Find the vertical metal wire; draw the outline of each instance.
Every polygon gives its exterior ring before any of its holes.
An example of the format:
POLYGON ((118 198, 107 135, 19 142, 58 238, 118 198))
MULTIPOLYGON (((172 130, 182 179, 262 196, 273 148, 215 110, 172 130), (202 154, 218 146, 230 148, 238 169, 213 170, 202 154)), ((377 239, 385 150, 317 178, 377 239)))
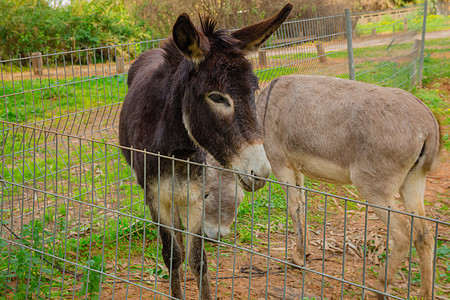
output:
MULTIPOLYGON (((94 141, 91 141, 91 195, 92 203, 90 213, 90 228, 93 228, 94 203, 95 195, 95 176, 94 165, 95 149, 94 151, 95 146, 94 141)), ((88 261, 88 265, 89 269, 87 269, 87 282, 89 282, 90 274, 92 266, 91 265, 92 250, 93 236, 93 230, 90 230, 89 242, 88 261)), ((88 293, 88 286, 86 283, 85 298, 86 299, 87 299, 88 293)))
POLYGON ((425 39, 426 29, 427 11, 428 5, 428 1, 424 1, 423 8, 423 12, 422 29, 422 33, 421 46, 420 53, 419 72, 419 86, 421 89, 422 85, 422 79, 423 69, 424 57, 425 39))
POLYGON ((216 271, 216 278, 215 295, 215 299, 217 299, 218 285, 219 272, 220 258, 220 252, 221 242, 220 244, 221 236, 221 219, 222 213, 221 215, 222 201, 222 171, 223 170, 219 169, 219 205, 218 210, 219 208, 218 215, 218 237, 217 250, 216 271))
MULTIPOLYGON (((365 208, 365 212, 364 235, 363 255, 363 272, 362 277, 363 275, 362 282, 362 286, 366 287, 365 286, 365 276, 366 268, 367 242, 367 237, 368 217, 368 206, 366 202, 365 208)), ((365 288, 363 288, 362 291, 362 300, 364 300, 365 294, 365 288)))
MULTIPOLYGON (((412 242, 413 238, 414 220, 414 216, 411 216, 411 223, 410 238, 409 257, 408 276, 408 280, 407 299, 410 299, 410 294, 411 280, 412 262, 412 242)), ((411 213, 414 214, 414 212, 411 213)))
MULTIPOLYGON (((29 254, 29 263, 27 281, 27 286, 25 298, 29 297, 28 296, 30 284, 31 274, 31 264, 33 253, 33 251, 31 250, 29 254)), ((34 192, 33 195, 33 209, 31 225, 32 226, 31 235, 31 241, 34 241, 34 205, 35 201, 34 200, 34 192)), ((33 168, 35 172, 35 170, 36 161, 35 158, 35 135, 33 134, 34 146, 34 160, 33 168)), ((32 248, 35 246, 33 242, 31 245, 32 248)), ((35 130, 32 132, 35 133, 35 130)), ((34 175, 36 173, 34 172, 33 172, 34 175)), ((0 211, 3 212, 3 211, 4 210, 0 211)), ((3 223, 4 222, 0 223, 3 224, 3 223)), ((22 236, 22 231, 21 234, 22 236)), ((0 235, 1 237, 1 233, 0 235)))
POLYGON ((233 263, 232 282, 231 295, 231 299, 234 299, 234 286, 235 280, 236 260, 236 250, 237 250, 235 246, 237 245, 237 224, 238 220, 237 216, 238 210, 237 200, 238 196, 238 175, 234 173, 235 181, 235 213, 234 218, 235 216, 234 229, 234 241, 233 246, 234 244, 233 251, 233 263))
POLYGON ((117 213, 116 228, 115 249, 115 256, 114 256, 116 259, 114 265, 114 275, 112 293, 112 299, 114 299, 116 283, 117 271, 118 250, 119 238, 118 234, 119 230, 120 220, 121 220, 119 212, 120 212, 120 187, 122 183, 123 185, 123 176, 121 168, 121 155, 120 151, 118 151, 117 162, 118 169, 117 186, 117 213))
MULTIPOLYGON (((103 281, 104 266, 105 250, 106 245, 105 243, 107 216, 106 210, 107 206, 108 182, 108 154, 107 156, 108 150, 107 145, 108 144, 104 143, 104 148, 105 152, 104 157, 104 170, 105 168, 104 175, 105 177, 104 196, 103 221, 102 247, 101 263, 100 274, 100 282, 99 294, 98 296, 100 300, 101 296, 102 290, 102 286, 101 284, 103 281)), ((144 242, 145 240, 145 226, 144 228, 144 242)))
MULTIPOLYGON (((77 227, 77 240, 76 255, 75 270, 75 274, 77 274, 77 272, 79 264, 79 258, 80 238, 81 216, 82 207, 81 203, 82 199, 82 175, 83 171, 82 152, 82 142, 81 138, 78 138, 79 150, 78 155, 80 156, 78 157, 79 163, 79 170, 78 191, 78 195, 80 202, 78 205, 78 218, 77 227)), ((77 276, 74 276, 73 290, 72 295, 72 300, 74 300, 76 294, 75 290, 77 281, 77 276)))
MULTIPOLYGON (((203 237, 205 233, 204 229, 205 211, 205 200, 204 202, 205 196, 205 190, 206 170, 205 171, 206 165, 207 164, 203 163, 202 168, 202 214, 201 221, 201 236, 203 237)), ((201 242, 201 246, 200 265, 199 286, 199 299, 201 299, 202 291, 203 268, 204 264, 204 240, 202 237, 201 242)))
MULTIPOLYGON (((15 155, 15 131, 14 133, 15 126, 13 125, 11 129, 12 129, 12 134, 11 138, 12 138, 11 144, 12 142, 11 149, 12 153, 11 154, 11 174, 12 182, 14 182, 15 181, 14 176, 14 165, 15 155)), ((10 204, 9 206, 11 211, 10 216, 10 232, 14 232, 14 223, 13 219, 14 213, 13 215, 14 209, 14 186, 11 186, 11 195, 10 204)), ((10 274, 11 260, 11 256, 9 256, 8 259, 7 274, 10 274)), ((12 243, 9 243, 9 247, 8 252, 11 253, 12 243)), ((17 282, 14 288, 14 293, 17 293, 17 287, 18 283, 17 282)), ((5 285, 5 295, 7 291, 6 286, 5 285)), ((12 240, 12 236, 10 233, 10 237, 12 240)))
POLYGON ((269 275, 270 271, 270 251, 271 247, 270 244, 271 238, 270 240, 270 235, 271 229, 270 231, 271 223, 271 208, 272 188, 272 183, 270 180, 268 183, 268 220, 267 231, 268 235, 267 242, 268 240, 267 249, 267 253, 268 257, 267 262, 266 281, 265 294, 265 299, 267 300, 268 298, 269 275))
MULTIPOLYGON (((63 264, 63 268, 61 280, 61 294, 60 299, 64 298, 63 297, 63 292, 65 277, 66 270, 67 250, 68 233, 69 221, 69 205, 68 200, 66 200, 65 205, 66 216, 65 221, 65 229, 64 236, 67 238, 64 238, 64 249, 63 264)), ((71 199, 71 163, 70 142, 70 137, 67 137, 67 152, 68 166, 67 170, 68 174, 68 193, 67 197, 71 199)), ((33 200, 33 204, 34 206, 34 202, 33 200)))
MULTIPOLYGON (((160 202, 160 198, 161 176, 161 159, 160 154, 158 151, 157 162, 157 182, 158 180, 157 189, 157 212, 158 216, 157 225, 157 246, 156 257, 155 274, 158 274, 159 262, 158 264, 159 256, 159 252, 160 230, 160 202)), ((153 295, 153 299, 155 300, 156 298, 156 294, 158 282, 158 276, 155 276, 155 282, 154 286, 155 292, 153 295)))
MULTIPOLYGON (((171 227, 174 227, 175 222, 174 221, 175 208, 174 197, 175 175, 175 163, 173 155, 171 161, 172 170, 171 177, 172 183, 171 192, 172 190, 171 203, 171 212, 170 210, 171 218, 171 227)), ((169 230, 171 238, 170 258, 169 277, 169 295, 172 295, 172 280, 173 266, 172 268, 173 260, 174 236, 176 234, 174 230, 169 230)), ((163 251, 164 253, 164 249, 163 247, 163 251)), ((179 270, 175 271, 178 272, 179 270)))
POLYGON ((391 211, 390 210, 390 206, 388 206, 388 210, 387 212, 388 216, 387 221, 387 227, 386 242, 386 246, 385 265, 385 272, 384 277, 385 275, 384 286, 384 291, 386 294, 387 290, 387 281, 388 267, 389 249, 389 242, 390 224, 390 215, 391 211))
MULTIPOLYGON (((289 206, 290 202, 289 193, 289 185, 286 185, 286 210, 285 217, 286 215, 285 230, 285 253, 284 258, 285 262, 287 262, 288 252, 288 230, 289 226, 288 222, 289 218, 289 206)), ((285 264, 284 273, 283 293, 283 299, 286 299, 286 291, 287 271, 287 264, 285 264)), ((304 272, 304 270, 301 271, 304 272)))
POLYGON ((305 203, 304 212, 304 225, 303 244, 303 264, 304 268, 302 273, 302 300, 304 297, 305 283, 306 269, 307 271, 306 264, 306 258, 307 240, 306 238, 308 234, 308 224, 307 220, 308 202, 308 195, 306 190, 300 190, 300 193, 304 191, 305 195, 304 199, 305 203))
MULTIPOLYGON (((327 195, 325 195, 324 212, 323 231, 322 258, 322 274, 325 274, 325 260, 326 242, 326 235, 327 215, 327 199, 328 199, 327 195)), ((321 299, 324 299, 324 275, 322 275, 321 282, 321 299)))
POLYGON ((58 216, 57 218, 58 212, 58 182, 57 178, 58 174, 58 165, 59 161, 58 160, 58 143, 59 143, 58 139, 58 135, 56 133, 55 138, 55 179, 56 177, 55 184, 55 189, 54 187, 55 193, 55 202, 53 207, 54 217, 54 224, 53 239, 52 252, 51 271, 49 287, 50 287, 48 291, 49 295, 48 295, 50 299, 51 295, 51 290, 53 279, 54 268, 55 260, 54 256, 55 256, 56 239, 57 233, 57 226, 58 216))
MULTIPOLYGON (((144 149, 143 158, 143 163, 144 183, 143 187, 144 191, 144 220, 146 220, 146 212, 147 192, 147 153, 146 149, 144 149)), ((140 283, 141 287, 140 288, 139 299, 142 299, 142 294, 143 288, 142 290, 143 280, 143 275, 145 259, 145 254, 144 256, 145 251, 146 231, 146 221, 144 221, 143 224, 144 228, 143 229, 142 253, 142 257, 141 272, 140 276, 141 280, 140 283)))
MULTIPOLYGON (((131 249, 132 231, 131 229, 133 221, 131 217, 130 216, 128 226, 130 227, 128 239, 128 261, 127 274, 126 295, 126 299, 128 299, 129 286, 128 282, 130 281, 130 277, 131 257, 131 249)), ((130 186, 130 215, 132 215, 133 209, 133 185, 132 181, 134 176, 130 176, 129 184, 130 186)), ((136 154, 134 149, 132 145, 131 147, 130 154, 130 169, 133 173, 134 167, 134 157, 136 154)))
POLYGON ((252 182, 251 201, 252 201, 251 218, 251 232, 250 253, 250 259, 249 276, 248 297, 249 300, 251 297, 251 282, 253 270, 253 256, 254 236, 254 209, 255 197, 254 190, 255 192, 254 185, 255 178, 251 178, 252 182))
MULTIPOLYGON (((436 263, 438 247, 438 228, 439 224, 440 223, 436 222, 435 233, 434 237, 435 243, 434 248, 433 267, 432 289, 432 300, 434 300, 435 296, 435 285, 436 267, 436 263)), ((438 221, 439 219, 440 218, 435 219, 438 221)))
MULTIPOLYGON (((342 272, 341 276, 343 281, 345 278, 345 260, 346 248, 347 220, 348 202, 345 198, 344 215, 344 226, 343 245, 343 253, 342 268, 342 272)), ((341 299, 343 299, 344 289, 344 283, 342 280, 341 287, 341 299)))
MULTIPOLYGON (((187 257, 189 254, 189 238, 193 239, 194 238, 189 235, 191 229, 189 227, 189 218, 190 196, 190 162, 188 157, 187 164, 187 182, 186 209, 186 222, 185 226, 186 232, 185 253, 187 253, 187 257)), ((183 291, 183 295, 186 295, 187 279, 187 263, 188 259, 185 259, 184 264, 184 280, 183 291)))
MULTIPOLYGON (((37 295, 40 295, 41 284, 42 274, 43 263, 42 262, 44 258, 45 246, 45 235, 43 231, 42 233, 41 254, 40 259, 41 263, 40 267, 39 274, 38 286, 37 295)), ((47 161, 48 163, 47 156, 48 151, 44 151, 44 155, 45 166, 44 169, 44 189, 47 190, 47 177, 48 175, 47 170, 48 168, 47 161)), ((44 209, 42 219, 42 224, 45 229, 45 225, 46 213, 48 209, 48 202, 47 195, 46 193, 42 196, 44 196, 44 209)), ((48 132, 44 132, 44 143, 46 150, 47 150, 48 144, 48 137, 49 133, 48 132)), ((16 290, 15 290, 17 293, 17 286, 16 284, 16 290)))

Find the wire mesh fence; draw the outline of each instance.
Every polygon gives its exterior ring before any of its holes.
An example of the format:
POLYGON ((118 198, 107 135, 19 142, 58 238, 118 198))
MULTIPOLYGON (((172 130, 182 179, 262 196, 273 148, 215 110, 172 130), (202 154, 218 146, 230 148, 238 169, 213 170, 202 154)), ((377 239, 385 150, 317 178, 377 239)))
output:
MULTIPOLYGON (((147 190, 138 186, 117 142, 119 112, 127 90, 127 72, 134 60, 145 50, 158 48, 163 39, 50 54, 35 53, 26 57, 0 60, 2 87, 0 117, 1 121, 0 276, 0 295, 10 298, 58 298, 63 299, 100 298, 104 299, 171 298, 171 280, 175 271, 165 267, 160 238, 161 222, 151 218, 145 202, 147 190)), ((200 165, 203 188, 218 189, 212 209, 207 194, 202 197, 203 217, 228 214, 228 218, 216 218, 215 229, 226 233, 231 222, 231 232, 228 236, 208 237, 205 222, 199 235, 188 231, 189 220, 182 220, 184 227, 174 230, 184 236, 184 249, 189 247, 187 241, 199 236, 206 249, 213 298, 274 298, 365 298, 377 289, 374 285, 383 271, 377 267, 388 259, 390 227, 383 226, 373 213, 374 205, 365 202, 355 191, 347 190, 354 199, 278 182, 272 177, 264 189, 241 196, 236 172, 209 165, 200 165), (305 225, 312 230, 311 245, 315 252, 304 266, 292 262, 290 256, 295 245, 286 197, 299 188, 305 195, 305 225), (225 190, 232 190, 231 195, 225 195, 225 190)), ((386 12, 377 23, 367 22, 368 14, 351 14, 351 32, 355 79, 410 90, 419 80, 421 35, 423 28, 423 6, 416 6, 405 12, 386 12)), ((285 22, 259 52, 249 57, 262 87, 278 76, 290 74, 313 74, 350 78, 346 18, 342 15, 285 22)), ((440 284, 445 281, 449 223, 383 207, 388 214, 406 216, 411 223, 424 220, 434 236, 433 279, 437 284, 433 291, 436 298, 448 292, 440 284)), ((417 253, 410 240, 408 259, 399 270, 400 282, 393 290, 377 290, 395 299, 409 298, 419 292, 420 275, 417 253)), ((186 259, 181 270, 181 285, 186 298, 198 298, 199 293, 186 259)), ((159 162, 186 164, 193 167, 195 163, 130 148, 133 156, 145 152, 144 158, 156 157, 159 162)), ((172 226, 178 215, 172 211, 172 226)), ((309 182, 312 188, 318 187, 319 183, 309 182)), ((171 178, 177 173, 173 167, 171 178)))

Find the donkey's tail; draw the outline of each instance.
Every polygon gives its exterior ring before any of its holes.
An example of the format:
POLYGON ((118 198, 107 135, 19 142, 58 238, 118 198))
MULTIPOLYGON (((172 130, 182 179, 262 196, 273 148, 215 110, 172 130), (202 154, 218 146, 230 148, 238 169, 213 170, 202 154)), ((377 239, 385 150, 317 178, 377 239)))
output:
POLYGON ((424 150, 423 148, 425 158, 423 166, 424 171, 427 172, 431 171, 435 169, 438 162, 439 155, 443 147, 441 126, 437 118, 434 116, 435 126, 431 133, 424 143, 424 150))

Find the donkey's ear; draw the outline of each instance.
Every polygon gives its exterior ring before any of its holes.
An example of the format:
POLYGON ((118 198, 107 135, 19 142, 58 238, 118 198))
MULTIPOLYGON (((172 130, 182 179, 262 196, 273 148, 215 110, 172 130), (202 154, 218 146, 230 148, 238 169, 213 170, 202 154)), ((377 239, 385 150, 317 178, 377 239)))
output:
POLYGON ((253 52, 259 49, 262 45, 275 31, 285 20, 290 13, 292 9, 292 4, 287 4, 278 14, 269 19, 243 28, 231 34, 233 37, 240 41, 239 46, 244 52, 249 53, 253 52))
POLYGON ((173 39, 176 45, 186 58, 192 61, 197 65, 204 60, 209 50, 209 44, 208 40, 202 33, 198 31, 192 23, 188 15, 185 13, 179 16, 173 28, 173 39))

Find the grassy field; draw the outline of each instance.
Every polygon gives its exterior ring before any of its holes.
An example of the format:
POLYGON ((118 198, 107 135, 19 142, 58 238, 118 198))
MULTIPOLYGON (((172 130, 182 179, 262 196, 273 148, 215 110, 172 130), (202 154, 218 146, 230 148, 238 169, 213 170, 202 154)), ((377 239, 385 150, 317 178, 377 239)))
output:
MULTIPOLYGON (((3 184, 0 201, 1 221, 0 237, 8 236, 7 241, 0 239, 0 299, 53 298, 71 298, 73 293, 95 299, 101 290, 117 285, 107 274, 140 281, 142 271, 153 279, 166 280, 168 275, 162 263, 161 246, 157 241, 157 228, 148 221, 149 213, 142 201, 144 193, 132 178, 130 169, 116 147, 100 142, 91 142, 17 127, 14 132, 7 131, 9 125, 2 124, 1 138, 2 150, 0 173, 4 182, 14 182, 15 185, 3 184), (16 235, 10 235, 9 229, 16 235)), ((125 76, 114 76, 107 78, 73 78, 69 80, 44 80, 3 81, 4 87, 0 96, 15 94, 1 98, 4 102, 0 108, 0 120, 22 123, 34 122, 120 102, 126 93, 125 76)), ((237 223, 232 226, 232 233, 222 241, 228 244, 264 251, 269 233, 283 248, 282 237, 292 234, 292 224, 286 217, 286 195, 278 184, 270 184, 253 195, 248 193, 239 208, 237 223)), ((424 65, 424 88, 415 88, 411 91, 429 106, 447 130, 450 124, 448 94, 445 87, 450 77, 449 57, 441 56, 450 50, 450 39, 427 41, 424 65)), ((361 221, 365 212, 364 205, 312 192, 308 196, 308 223, 311 230, 320 233, 325 217, 337 227, 342 226, 343 208, 349 208, 347 218, 361 221)), ((386 57, 386 46, 355 48, 355 57, 369 59, 356 65, 358 80, 376 83, 403 69, 402 63, 376 60, 386 57)), ((436 282, 441 287, 450 285, 449 269, 450 247, 442 238, 438 243, 438 264, 436 282)), ((307 180, 307 187, 358 200, 363 200, 352 186, 340 187, 307 180)), ((218 273, 217 258, 230 259, 233 254, 233 248, 206 243, 211 271, 218 273)), ((377 268, 385 259, 384 246, 376 245, 369 241, 368 251, 375 257, 367 275, 373 280, 378 273, 377 268)), ((293 66, 262 71, 257 74, 261 80, 269 80, 281 75, 301 73, 301 67, 293 66)), ((448 218, 448 201, 443 194, 437 192, 436 199, 427 199, 427 207, 435 203, 442 203, 433 211, 439 216, 448 218)), ((413 247, 413 289, 417 289, 420 279, 416 255, 413 247)), ((398 74, 394 81, 385 81, 386 85, 397 84, 408 79, 408 71, 398 74)), ((448 130, 443 133, 446 150, 450 149, 448 130)), ((338 59, 347 57, 342 53, 333 53, 328 57, 338 59)), ((449 293, 439 287, 436 294, 445 297, 449 293)), ((406 262, 402 270, 402 276, 408 276, 408 266, 406 262)), ((348 289, 347 293, 361 294, 359 289, 348 289)), ((406 43, 396 48, 410 49, 411 44, 406 43)), ((327 280, 330 293, 335 282, 327 280)), ((153 281, 145 281, 144 286, 153 287, 153 281)), ((397 289, 398 293, 405 293, 405 287, 397 289)), ((375 226, 380 231, 378 222, 375 226)))

